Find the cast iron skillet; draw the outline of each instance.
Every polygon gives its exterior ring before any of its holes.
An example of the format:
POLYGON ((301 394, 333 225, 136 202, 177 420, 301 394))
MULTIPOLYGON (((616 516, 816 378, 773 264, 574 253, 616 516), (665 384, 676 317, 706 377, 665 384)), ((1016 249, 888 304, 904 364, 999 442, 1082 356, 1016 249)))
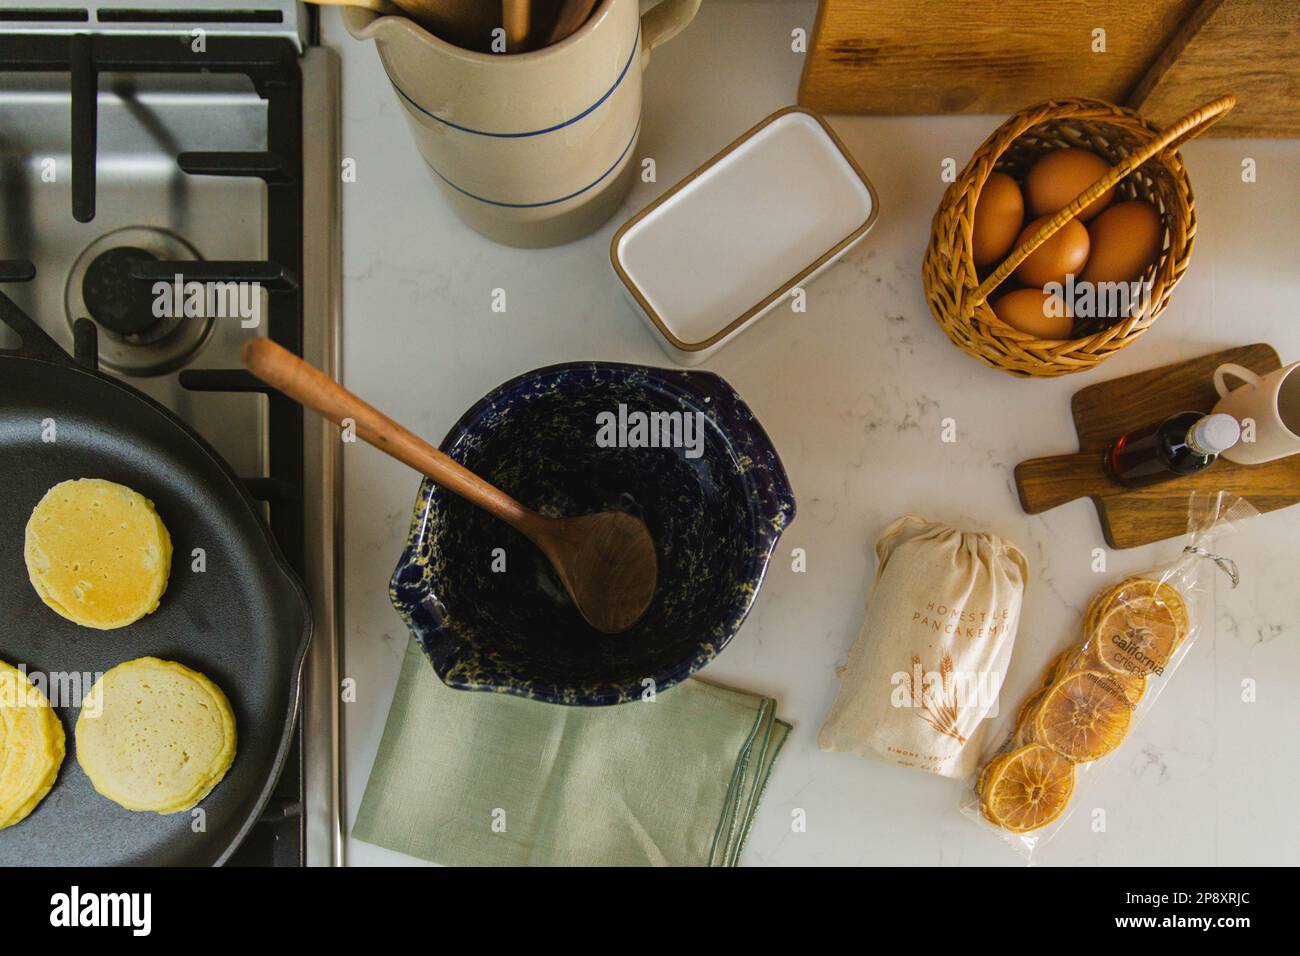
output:
POLYGON ((24 822, 0 832, 0 865, 213 865, 225 862, 258 818, 278 778, 290 744, 303 660, 312 629, 306 596, 244 489, 214 451, 169 411, 123 383, 79 366, 0 292, 0 318, 23 338, 21 350, 0 350, 0 659, 33 673, 95 676, 124 661, 148 655, 178 661, 210 676, 229 696, 237 721, 238 753, 226 778, 200 805, 202 820, 189 811, 165 816, 127 811, 96 793, 75 759, 74 729, 80 701, 56 708, 67 734, 67 757, 52 792, 24 822), (158 611, 127 627, 106 632, 79 627, 44 607, 30 584, 23 557, 24 530, 31 511, 48 488, 64 479, 98 477, 130 486, 154 502, 171 535, 174 552, 170 580, 158 611), (192 553, 204 549, 207 571, 194 573, 192 553))

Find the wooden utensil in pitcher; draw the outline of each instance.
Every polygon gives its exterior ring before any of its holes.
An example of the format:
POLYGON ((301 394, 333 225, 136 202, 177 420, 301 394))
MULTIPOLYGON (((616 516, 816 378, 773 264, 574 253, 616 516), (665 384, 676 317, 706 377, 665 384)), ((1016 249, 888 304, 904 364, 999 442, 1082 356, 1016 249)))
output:
POLYGON ((531 26, 531 0, 502 0, 502 22, 505 33, 506 49, 509 53, 523 52, 527 48, 531 26))
POLYGON ((553 26, 545 39, 545 45, 555 44, 565 39, 581 27, 586 21, 599 0, 564 0, 553 26))
POLYGON ((650 604, 657 582, 657 561, 654 542, 643 520, 621 511, 565 518, 547 518, 527 508, 333 381, 319 370, 268 339, 254 338, 243 344, 242 363, 258 378, 337 424, 352 418, 358 435, 373 446, 419 471, 437 484, 506 522, 534 543, 549 560, 581 614, 596 629, 609 635, 626 631, 640 619, 650 604))

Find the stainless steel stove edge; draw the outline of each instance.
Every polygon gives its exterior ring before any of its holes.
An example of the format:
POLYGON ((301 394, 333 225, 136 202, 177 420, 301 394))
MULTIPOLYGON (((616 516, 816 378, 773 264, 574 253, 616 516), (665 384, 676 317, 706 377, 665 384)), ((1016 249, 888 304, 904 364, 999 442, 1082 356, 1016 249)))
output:
POLYGON ((187 33, 200 28, 210 35, 241 36, 281 36, 291 40, 301 51, 307 46, 310 20, 305 4, 298 0, 139 0, 21 0, 1 5, 14 7, 0 21, 0 32, 72 34, 77 33, 160 34, 187 33))
MULTIPOLYGON (((303 727, 304 857, 308 866, 342 866, 344 861, 344 800, 340 713, 342 590, 342 448, 336 428, 317 415, 307 414, 304 426, 305 584, 312 601, 315 631, 305 666, 301 720, 303 727)), ((342 379, 341 356, 340 71, 337 53, 324 47, 310 47, 302 57, 304 213, 303 232, 304 286, 304 358, 338 380, 342 379)))

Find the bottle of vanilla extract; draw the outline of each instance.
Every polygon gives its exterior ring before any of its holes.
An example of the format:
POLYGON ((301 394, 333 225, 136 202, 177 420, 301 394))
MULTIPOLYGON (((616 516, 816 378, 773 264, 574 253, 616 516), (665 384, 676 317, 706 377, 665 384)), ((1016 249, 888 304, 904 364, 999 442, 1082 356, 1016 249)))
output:
POLYGON ((1218 455, 1237 444, 1240 438, 1240 424, 1230 415, 1187 411, 1136 429, 1118 438, 1107 453, 1106 461, 1109 471, 1119 482, 1132 487, 1141 487, 1199 472, 1213 464, 1218 455))

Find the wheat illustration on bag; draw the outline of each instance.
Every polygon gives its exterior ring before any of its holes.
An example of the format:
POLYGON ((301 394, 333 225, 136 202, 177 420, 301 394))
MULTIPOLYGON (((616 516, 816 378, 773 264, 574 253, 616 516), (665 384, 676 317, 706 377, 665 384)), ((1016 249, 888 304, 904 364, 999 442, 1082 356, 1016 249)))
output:
POLYGON ((940 681, 939 700, 935 701, 933 693, 927 694, 924 685, 924 672, 919 655, 912 655, 912 669, 908 677, 912 700, 921 702, 917 717, 925 721, 939 733, 954 738, 960 746, 966 744, 966 738, 957 730, 957 707, 953 660, 946 650, 941 657, 939 672, 940 681))

